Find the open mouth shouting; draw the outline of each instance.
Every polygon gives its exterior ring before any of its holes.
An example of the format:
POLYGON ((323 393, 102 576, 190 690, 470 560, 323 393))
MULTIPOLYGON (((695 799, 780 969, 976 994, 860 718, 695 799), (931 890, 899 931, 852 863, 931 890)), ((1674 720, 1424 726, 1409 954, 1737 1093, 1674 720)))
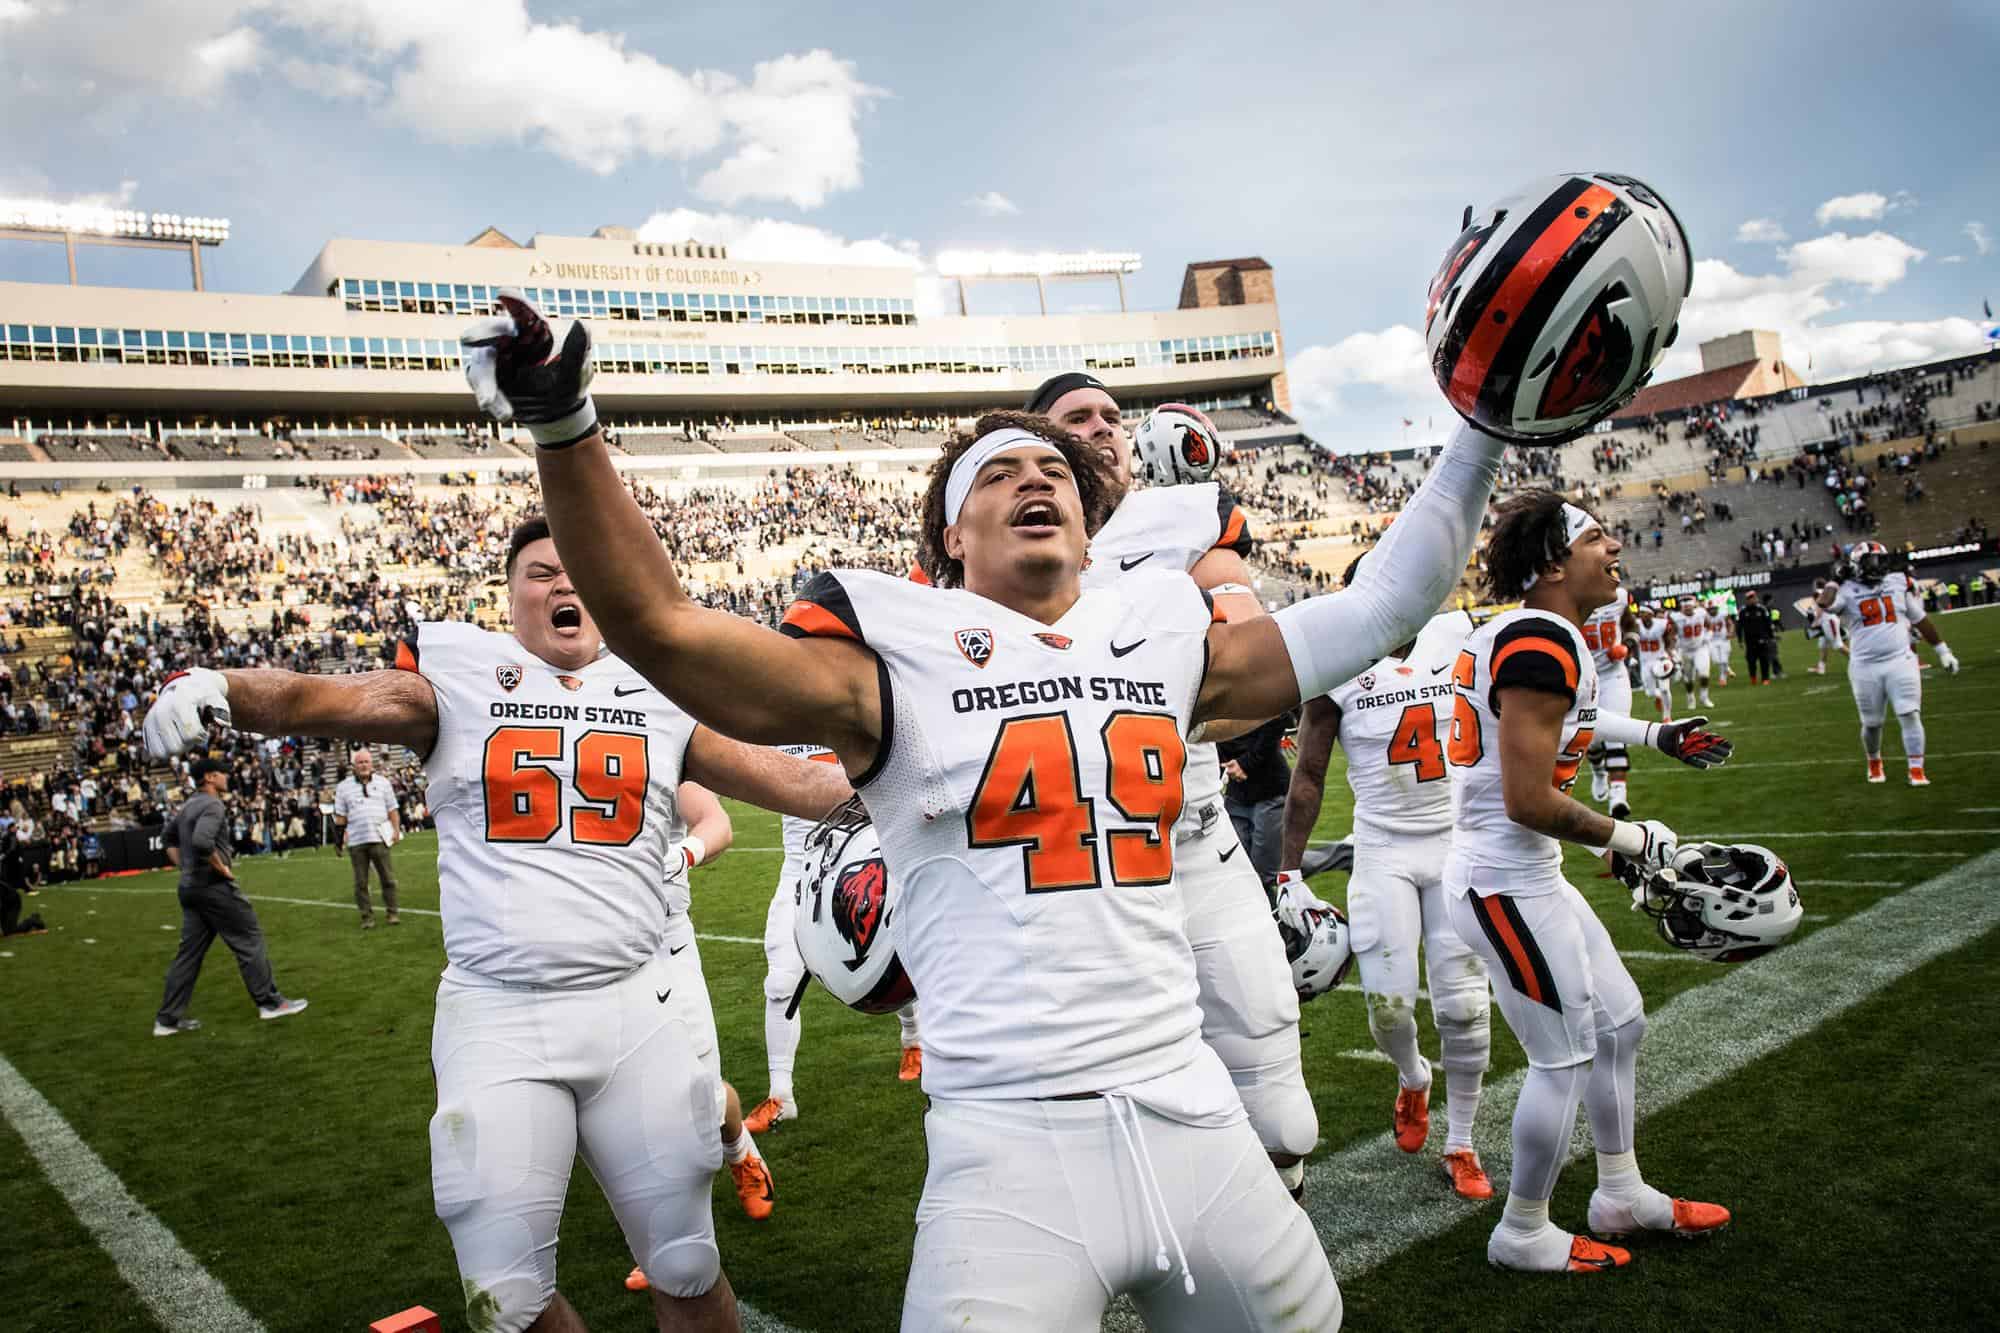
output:
POLYGON ((1017 505, 1009 520, 1011 528, 1032 535, 1051 535, 1060 529, 1064 522, 1061 509, 1053 499, 1042 497, 1032 497, 1017 505))
POLYGON ((581 608, 578 604, 565 602, 557 605, 550 610, 550 621, 552 628, 558 632, 573 631, 580 631, 583 623, 581 608))

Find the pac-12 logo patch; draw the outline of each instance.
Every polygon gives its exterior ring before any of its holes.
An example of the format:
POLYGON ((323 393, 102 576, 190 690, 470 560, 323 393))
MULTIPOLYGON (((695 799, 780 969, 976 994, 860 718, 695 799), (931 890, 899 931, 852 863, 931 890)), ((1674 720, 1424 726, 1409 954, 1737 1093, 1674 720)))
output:
POLYGON ((1362 693, 1372 692, 1376 680, 1370 671, 1359 676, 1357 682, 1362 693))
POLYGON ((504 691, 511 692, 518 686, 522 678, 522 669, 516 664, 504 664, 496 667, 495 672, 498 683, 504 691))
POLYGON ((967 660, 977 667, 983 668, 991 659, 994 649, 994 636, 989 628, 969 628, 956 631, 955 638, 958 647, 967 660))

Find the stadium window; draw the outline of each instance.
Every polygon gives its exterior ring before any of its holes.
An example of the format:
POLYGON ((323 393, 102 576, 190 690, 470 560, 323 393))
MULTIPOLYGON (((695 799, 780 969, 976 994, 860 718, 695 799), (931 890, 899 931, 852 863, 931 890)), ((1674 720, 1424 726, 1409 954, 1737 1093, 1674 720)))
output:
POLYGON ((374 298, 380 296, 378 280, 364 278, 361 282, 362 296, 369 298, 374 298))
MULTIPOLYGON (((98 342, 98 330, 94 328, 84 328, 77 330, 80 343, 85 346, 96 346, 98 342)), ((196 334, 190 336, 198 338, 202 335, 196 334)))

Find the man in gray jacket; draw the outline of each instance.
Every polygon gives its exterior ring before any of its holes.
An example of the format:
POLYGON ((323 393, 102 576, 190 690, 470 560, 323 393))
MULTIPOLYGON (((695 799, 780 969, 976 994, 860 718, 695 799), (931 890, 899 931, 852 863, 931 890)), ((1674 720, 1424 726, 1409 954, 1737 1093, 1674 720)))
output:
POLYGON ((179 949, 167 974, 164 995, 153 1029, 155 1037, 200 1029, 199 1021, 184 1016, 206 953, 218 935, 235 956, 241 975, 262 1020, 279 1018, 303 1011, 308 1003, 304 998, 286 999, 276 988, 256 914, 234 878, 227 813, 221 797, 228 790, 229 766, 222 759, 204 758, 192 765, 191 774, 197 790, 163 829, 169 861, 180 869, 178 893, 183 915, 179 949))

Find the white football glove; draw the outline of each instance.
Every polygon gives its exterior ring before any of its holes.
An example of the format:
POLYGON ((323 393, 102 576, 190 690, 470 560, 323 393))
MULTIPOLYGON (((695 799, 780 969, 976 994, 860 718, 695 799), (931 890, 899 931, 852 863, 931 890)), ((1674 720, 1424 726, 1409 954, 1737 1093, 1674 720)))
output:
POLYGON ((1333 910, 1332 905, 1317 898, 1308 887, 1302 871, 1294 869, 1279 871, 1274 896, 1273 918, 1282 926, 1302 934, 1309 933, 1307 913, 1333 910))
POLYGON ((1956 675, 1960 669, 1960 663, 1956 656, 1944 642, 1941 641, 1935 645, 1935 649, 1938 665, 1951 674, 1956 675))
POLYGON ((598 429, 594 405, 588 391, 595 370, 590 333, 582 321, 574 321, 558 352, 549 322, 517 292, 503 291, 496 297, 504 313, 476 322, 461 335, 463 369, 480 408, 498 422, 517 421, 526 427, 539 447, 562 448, 579 442, 598 429))
POLYGON ((143 722, 143 734, 146 751, 151 761, 158 762, 208 741, 211 724, 230 725, 231 715, 226 678, 218 671, 202 667, 168 675, 143 722))
POLYGON ((1651 873, 1669 869, 1678 846, 1678 836, 1671 828, 1656 820, 1632 821, 1616 820, 1609 848, 1634 864, 1641 872, 1651 873))

